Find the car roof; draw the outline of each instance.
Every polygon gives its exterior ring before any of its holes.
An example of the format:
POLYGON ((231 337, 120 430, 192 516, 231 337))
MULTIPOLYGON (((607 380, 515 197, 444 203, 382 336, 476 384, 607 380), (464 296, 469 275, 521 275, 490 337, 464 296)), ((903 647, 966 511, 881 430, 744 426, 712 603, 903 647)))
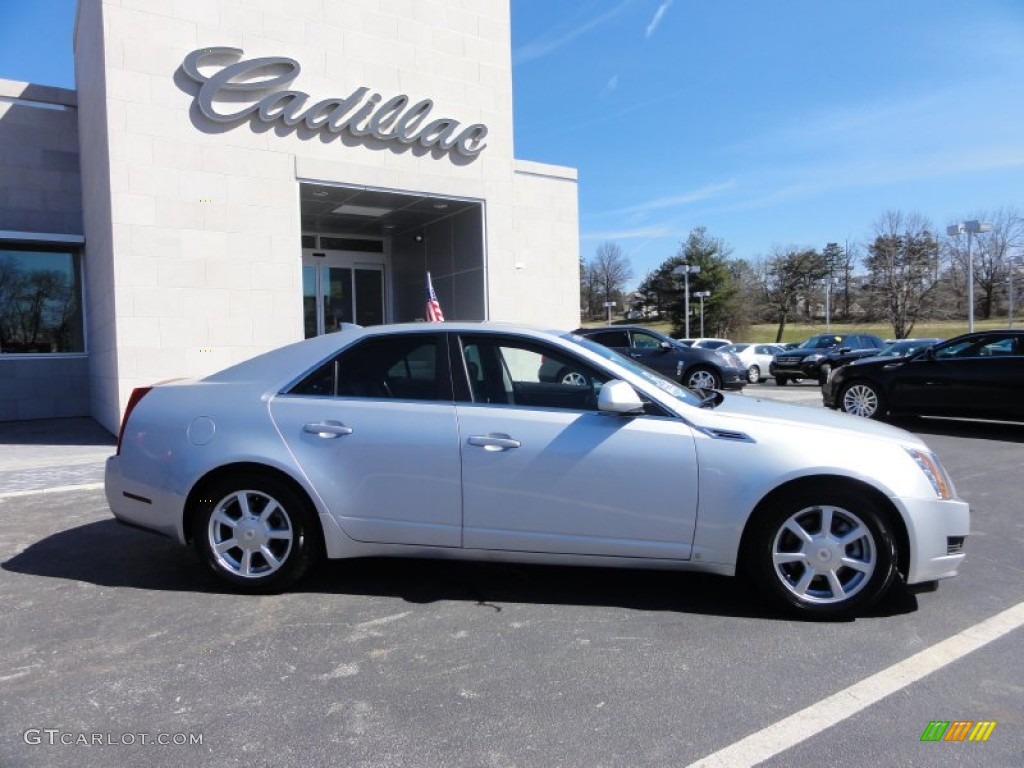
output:
POLYGON ((547 340, 560 339, 564 344, 567 331, 492 321, 482 322, 455 322, 433 323, 421 322, 363 327, 345 324, 341 330, 297 342, 262 353, 205 377, 202 381, 215 382, 261 381, 266 382, 289 377, 309 368, 362 338, 409 333, 418 333, 502 331, 547 340))

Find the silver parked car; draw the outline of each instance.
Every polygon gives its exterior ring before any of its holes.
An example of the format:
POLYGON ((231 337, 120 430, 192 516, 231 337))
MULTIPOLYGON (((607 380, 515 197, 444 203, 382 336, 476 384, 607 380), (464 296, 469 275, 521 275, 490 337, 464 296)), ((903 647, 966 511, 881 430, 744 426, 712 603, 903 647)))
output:
POLYGON ((774 344, 741 342, 743 343, 734 343, 720 348, 720 352, 730 352, 736 355, 747 368, 747 378, 750 383, 759 383, 767 380, 770 365, 774 356, 783 350, 782 346, 774 344))
POLYGON ((321 557, 412 556, 691 570, 730 575, 741 571, 773 602, 803 615, 829 617, 862 611, 900 578, 911 584, 954 576, 962 560, 970 513, 936 457, 919 438, 894 427, 833 412, 689 389, 601 345, 574 335, 493 324, 414 324, 343 330, 278 349, 202 379, 136 389, 126 409, 116 454, 106 462, 106 497, 117 519, 194 545, 209 570, 238 589, 262 593, 287 588, 321 557), (543 381, 539 370, 555 361, 579 376, 543 381))

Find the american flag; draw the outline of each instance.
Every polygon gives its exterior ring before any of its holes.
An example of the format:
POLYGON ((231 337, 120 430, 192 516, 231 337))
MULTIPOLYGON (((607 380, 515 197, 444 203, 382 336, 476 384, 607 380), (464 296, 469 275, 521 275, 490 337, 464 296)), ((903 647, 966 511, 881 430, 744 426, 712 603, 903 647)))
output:
POLYGON ((426 316, 427 322, 444 322, 444 317, 438 299, 433 287, 431 277, 428 270, 427 277, 427 293, 426 316))

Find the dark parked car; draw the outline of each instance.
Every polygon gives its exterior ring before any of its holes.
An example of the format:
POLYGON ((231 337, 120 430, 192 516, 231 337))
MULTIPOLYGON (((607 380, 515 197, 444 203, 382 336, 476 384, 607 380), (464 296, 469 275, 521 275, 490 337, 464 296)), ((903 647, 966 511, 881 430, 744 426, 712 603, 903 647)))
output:
POLYGON ((612 349, 691 388, 698 389, 741 389, 748 383, 746 366, 734 355, 703 348, 691 347, 655 331, 638 326, 616 326, 578 329, 573 333, 583 336, 612 349))
POLYGON ((907 358, 870 358, 856 361, 836 370, 823 389, 823 400, 827 407, 870 418, 883 418, 886 414, 941 415, 1024 421, 1024 330, 996 330, 963 335, 927 348, 907 358))
POLYGON ((881 338, 868 334, 821 334, 810 337, 793 350, 787 350, 776 355, 770 366, 770 371, 777 385, 786 385, 789 380, 799 378, 811 378, 824 385, 830 370, 853 360, 878 354, 887 345, 881 338))

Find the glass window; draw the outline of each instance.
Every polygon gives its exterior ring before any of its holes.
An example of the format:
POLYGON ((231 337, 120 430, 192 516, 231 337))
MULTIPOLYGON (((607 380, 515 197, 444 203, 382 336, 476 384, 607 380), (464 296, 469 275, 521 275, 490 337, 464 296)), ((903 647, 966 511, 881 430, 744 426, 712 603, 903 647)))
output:
POLYGON ((525 340, 521 341, 474 337, 464 337, 462 347, 467 369, 470 373, 474 401, 482 403, 581 410, 597 410, 597 396, 607 377, 596 372, 581 361, 559 350, 525 340))
POLYGON ((593 334, 588 337, 594 341, 607 347, 618 348, 627 348, 630 346, 628 336, 625 331, 608 331, 593 334))
POLYGON ((659 349, 661 346, 661 339, 648 333, 634 331, 632 335, 633 339, 633 347, 639 349, 659 349))
POLYGON ((79 353, 84 351, 80 256, 75 252, 21 248, 0 245, 0 354, 32 353, 79 353))
POLYGON ((453 398, 447 376, 439 362, 440 337, 432 334, 414 334, 409 336, 387 337, 366 340, 345 351, 307 376, 290 390, 288 394, 315 396, 327 396, 384 399, 439 400, 450 402, 453 398))

